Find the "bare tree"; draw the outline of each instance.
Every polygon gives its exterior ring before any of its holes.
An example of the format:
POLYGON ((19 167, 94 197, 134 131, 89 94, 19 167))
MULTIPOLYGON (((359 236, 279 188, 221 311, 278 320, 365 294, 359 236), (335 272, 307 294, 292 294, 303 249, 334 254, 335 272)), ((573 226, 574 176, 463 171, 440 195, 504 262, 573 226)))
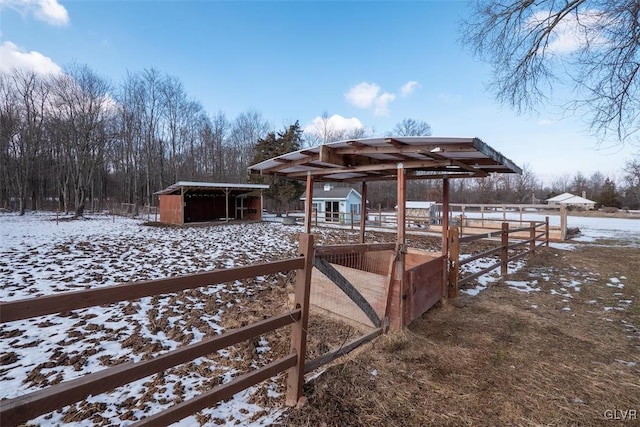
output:
POLYGON ((3 75, 0 85, 3 97, 2 106, 2 134, 6 143, 4 147, 9 158, 13 160, 14 164, 9 175, 17 190, 20 215, 25 214, 27 196, 32 183, 37 159, 44 140, 46 111, 49 106, 49 97, 50 85, 47 77, 34 72, 14 69, 9 75, 3 75))
POLYGON ((226 151, 229 157, 226 169, 228 178, 239 181, 244 181, 248 178, 247 173, 247 168, 253 158, 254 148, 256 143, 267 134, 269 127, 268 121, 264 120, 261 113, 253 109, 249 109, 241 114, 234 120, 229 137, 230 145, 226 151))
POLYGON ((576 94, 576 98, 567 101, 566 106, 586 112, 591 130, 602 139, 612 133, 622 144, 638 133, 640 126, 640 45, 637 38, 640 33, 640 9, 637 0, 589 0, 489 1, 477 0, 471 18, 464 23, 465 30, 462 41, 473 49, 476 54, 493 65, 493 78, 490 86, 495 92, 498 100, 513 107, 519 112, 533 109, 542 102, 546 102, 555 84, 568 85, 576 94))
POLYGON ((396 124, 391 133, 391 136, 431 136, 431 128, 429 124, 424 121, 420 121, 413 119, 409 118, 405 118, 400 122, 396 124))
POLYGON ((109 94, 110 86, 108 82, 97 75, 87 65, 74 65, 68 68, 67 73, 55 78, 53 88, 58 125, 61 126, 62 146, 67 159, 68 172, 74 195, 74 204, 76 217, 83 215, 85 200, 90 194, 96 171, 103 160, 109 139, 105 131, 106 122, 111 111, 109 104, 109 94))

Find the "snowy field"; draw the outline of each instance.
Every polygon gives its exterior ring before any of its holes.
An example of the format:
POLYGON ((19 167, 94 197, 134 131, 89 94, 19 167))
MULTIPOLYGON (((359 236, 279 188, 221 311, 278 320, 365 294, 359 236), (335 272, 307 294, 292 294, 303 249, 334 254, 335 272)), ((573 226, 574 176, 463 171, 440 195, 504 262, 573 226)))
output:
MULTIPOLYGON (((55 222, 55 214, 33 213, 21 217, 14 214, 0 214, 0 300, 7 301, 63 292, 238 266, 295 256, 301 227, 270 223, 220 225, 212 227, 162 228, 144 226, 141 220, 96 215, 84 220, 55 222)), ((223 331, 220 317, 254 293, 276 285, 282 277, 266 276, 156 297, 7 323, 0 326, 0 399, 18 396, 126 361, 138 361, 200 340, 205 336, 223 331)), ((232 378, 236 373, 241 354, 223 350, 215 357, 198 359, 181 367, 172 368, 160 376, 148 377, 51 414, 34 419, 33 424, 56 425, 72 422, 76 425, 126 425, 197 395, 202 391, 232 378)), ((231 400, 180 421, 180 425, 216 424, 263 425, 272 423, 281 413, 276 405, 261 405, 257 395, 273 398, 283 393, 276 380, 272 379, 235 395, 231 400)), ((556 248, 570 250, 577 244, 598 244, 598 240, 616 240, 625 245, 640 245, 640 220, 569 217, 569 227, 580 227, 582 234, 576 242, 555 244, 556 248)), ((620 288, 620 304, 608 310, 623 310, 628 303, 623 294, 625 276, 605 278, 589 273, 580 281, 569 278, 555 290, 570 312, 570 296, 584 286, 599 282, 620 288)), ((528 281, 506 283, 520 292, 536 292, 540 281, 548 280, 553 271, 540 271, 528 281)), ((262 338, 255 346, 251 366, 260 366, 271 361, 272 355, 268 340, 262 338)), ((473 296, 498 279, 499 268, 491 274, 481 277, 475 286, 461 291, 473 296)), ((319 240, 330 241, 345 231, 323 228, 313 229, 319 240)), ((494 258, 478 260, 465 266, 465 275, 495 262, 494 258)), ((510 263, 510 273, 521 269, 525 261, 510 263)), ((525 220, 541 219, 526 216, 525 220)))
MULTIPOLYGON (((142 221, 118 217, 92 216, 87 220, 55 222, 55 216, 42 213, 23 216, 0 214, 0 300, 6 301, 135 281, 193 273, 218 268, 225 268, 296 256, 297 235, 301 228, 268 223, 188 228, 162 228, 143 226, 142 221)), ((3 324, 0 328, 0 398, 11 398, 120 363, 162 353, 202 339, 206 335, 220 332, 224 329, 219 323, 220 316, 233 305, 260 289, 274 285, 277 277, 258 277, 254 280, 246 280, 187 291, 178 298, 175 294, 74 311, 63 315, 52 315, 3 324)), ((70 408, 32 420, 35 424, 50 425, 74 422, 78 425, 106 424, 110 419, 113 424, 127 425, 147 414, 158 412, 182 400, 186 400, 217 383, 228 381, 236 372, 233 361, 240 356, 222 350, 217 356, 228 364, 202 357, 189 364, 169 370, 161 378, 149 377, 119 388, 110 393, 88 398, 89 405, 70 408), (98 415, 81 421, 83 411, 94 411, 98 415)), ((254 404, 256 392, 276 397, 276 380, 271 380, 236 395, 229 401, 202 412, 211 421, 244 425, 269 424, 280 412, 254 404)), ((270 362, 269 343, 263 340, 256 347, 257 365, 270 362)), ((182 421, 182 425, 198 425, 200 420, 190 417, 182 421)))

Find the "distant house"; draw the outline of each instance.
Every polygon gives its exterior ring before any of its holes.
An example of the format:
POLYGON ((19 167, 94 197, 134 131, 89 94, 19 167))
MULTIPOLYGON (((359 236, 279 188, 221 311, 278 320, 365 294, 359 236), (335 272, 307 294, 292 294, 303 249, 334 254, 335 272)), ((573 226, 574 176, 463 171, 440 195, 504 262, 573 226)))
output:
MULTIPOLYGON (((315 188, 313 192, 312 207, 313 211, 317 213, 317 221, 344 223, 351 221, 351 213, 353 213, 353 221, 359 221, 362 210, 362 197, 360 193, 351 187, 335 187, 331 184, 326 183, 323 187, 315 188)), ((306 192, 301 196, 300 200, 306 201, 306 192)))
POLYGON ((547 204, 551 206, 563 206, 567 207, 571 206, 587 210, 591 210, 595 209, 596 202, 585 198, 583 193, 583 197, 577 196, 570 193, 563 193, 554 197, 547 199, 547 204))
POLYGON ((239 220, 262 220, 262 196, 261 191, 270 187, 268 185, 256 184, 221 183, 180 181, 156 193, 159 199, 160 222, 171 224, 182 225, 188 223, 239 220))

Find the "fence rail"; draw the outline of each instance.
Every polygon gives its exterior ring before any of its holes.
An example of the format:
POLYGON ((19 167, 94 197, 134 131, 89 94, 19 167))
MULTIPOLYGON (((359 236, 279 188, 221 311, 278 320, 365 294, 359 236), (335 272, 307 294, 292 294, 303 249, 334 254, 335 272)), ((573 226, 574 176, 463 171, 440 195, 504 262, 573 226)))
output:
POLYGON ((510 221, 503 222, 500 230, 491 233, 461 236, 460 227, 450 227, 448 234, 449 242, 449 289, 448 294, 450 298, 458 297, 459 287, 495 269, 501 267, 501 276, 506 276, 508 272, 508 262, 519 259, 529 254, 534 254, 537 247, 549 244, 549 219, 547 216, 544 222, 531 221, 528 227, 510 228, 510 221), (500 245, 473 255, 460 259, 460 245, 487 238, 492 238, 500 236, 500 245), (479 259, 489 257, 497 254, 501 255, 496 262, 474 273, 461 277, 461 267, 479 259), (509 252, 523 246, 527 248, 509 257, 509 252), (535 232, 543 226, 545 231, 539 233, 535 232), (528 236, 523 239, 522 234, 528 232, 528 236))
POLYGON ((137 425, 168 424, 179 420, 279 373, 288 370, 287 402, 294 405, 301 396, 305 369, 306 333, 308 318, 309 284, 313 258, 313 237, 303 233, 300 238, 300 257, 230 269, 219 270, 191 275, 107 287, 2 303, 0 305, 0 323, 18 320, 122 301, 157 295, 284 271, 297 270, 295 308, 291 311, 177 349, 144 361, 126 363, 21 396, 0 401, 0 425, 17 425, 90 396, 99 394, 148 376, 275 330, 293 323, 291 353, 282 358, 212 389, 205 393, 142 420, 137 425))

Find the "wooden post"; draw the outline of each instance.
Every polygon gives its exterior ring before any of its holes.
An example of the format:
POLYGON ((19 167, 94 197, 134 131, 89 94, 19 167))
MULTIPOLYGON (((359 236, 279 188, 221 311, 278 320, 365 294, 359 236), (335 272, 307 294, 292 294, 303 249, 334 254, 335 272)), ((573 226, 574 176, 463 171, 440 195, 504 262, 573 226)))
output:
POLYGON ((531 241, 530 244, 530 250, 531 254, 535 254, 536 242, 536 222, 532 221, 530 223, 530 237, 529 237, 531 241))
POLYGON ((565 205, 561 205, 560 210, 560 220, 561 236, 560 238, 563 242, 566 238, 567 220, 567 210, 565 205))
POLYGON ((350 219, 351 231, 355 230, 354 229, 354 214, 353 210, 351 210, 350 215, 350 219))
POLYGON ((404 165, 400 162, 397 167, 397 235, 396 250, 398 254, 395 273, 396 277, 394 284, 398 288, 399 306, 399 329, 403 329, 409 323, 410 294, 406 288, 407 282, 405 275, 405 261, 404 257, 406 237, 406 178, 404 165))
POLYGON ((228 222, 229 220, 229 196, 230 190, 227 188, 226 187, 224 191, 225 197, 225 213, 226 219, 225 217, 225 222, 228 222))
MULTIPOLYGON (((305 233, 310 234, 311 232, 311 214, 313 203, 312 205, 313 195, 313 178, 310 172, 307 173, 306 188, 305 211, 305 233)), ((317 212, 316 214, 316 227, 317 225, 317 212)))
MULTIPOLYGON (((300 319, 292 325, 291 349, 297 356, 297 360, 296 365, 290 368, 287 373, 287 387, 286 404, 290 406, 297 405, 302 395, 304 383, 304 370, 307 339, 307 333, 309 313, 309 303, 311 276, 314 255, 313 250, 314 239, 312 234, 306 233, 301 233, 299 247, 300 255, 305 257, 305 264, 303 269, 297 270, 296 279, 294 305, 296 309, 300 308, 302 312, 300 319)), ((309 196, 307 200, 312 199, 309 196)))
POLYGON ((548 247, 549 247, 549 216, 546 216, 545 219, 545 246, 548 247))
POLYGON ((403 245, 405 244, 406 222, 406 178, 404 165, 399 162, 397 172, 397 203, 398 207, 397 216, 397 243, 403 245))
POLYGON ((447 234, 449 226, 449 183, 448 179, 443 179, 443 187, 442 192, 443 192, 442 215, 442 255, 447 257, 448 251, 448 238, 447 234))
POLYGON ((508 273, 508 257, 509 235, 509 222, 503 222, 502 225, 501 248, 501 276, 505 277, 508 273))
POLYGON ((379 202, 379 218, 378 216, 379 222, 379 226, 382 227, 382 214, 381 205, 379 202))
POLYGON ((365 243, 365 231, 366 223, 367 209, 366 205, 367 199, 367 184, 363 180, 361 190, 361 209, 360 224, 360 228, 359 243, 365 243))
POLYGON ((481 228, 484 228, 484 205, 481 205, 481 228))
POLYGON ((458 298, 459 263, 460 243, 459 237, 461 236, 457 227, 452 227, 449 231, 449 238, 450 242, 449 251, 449 263, 448 298, 458 298))

